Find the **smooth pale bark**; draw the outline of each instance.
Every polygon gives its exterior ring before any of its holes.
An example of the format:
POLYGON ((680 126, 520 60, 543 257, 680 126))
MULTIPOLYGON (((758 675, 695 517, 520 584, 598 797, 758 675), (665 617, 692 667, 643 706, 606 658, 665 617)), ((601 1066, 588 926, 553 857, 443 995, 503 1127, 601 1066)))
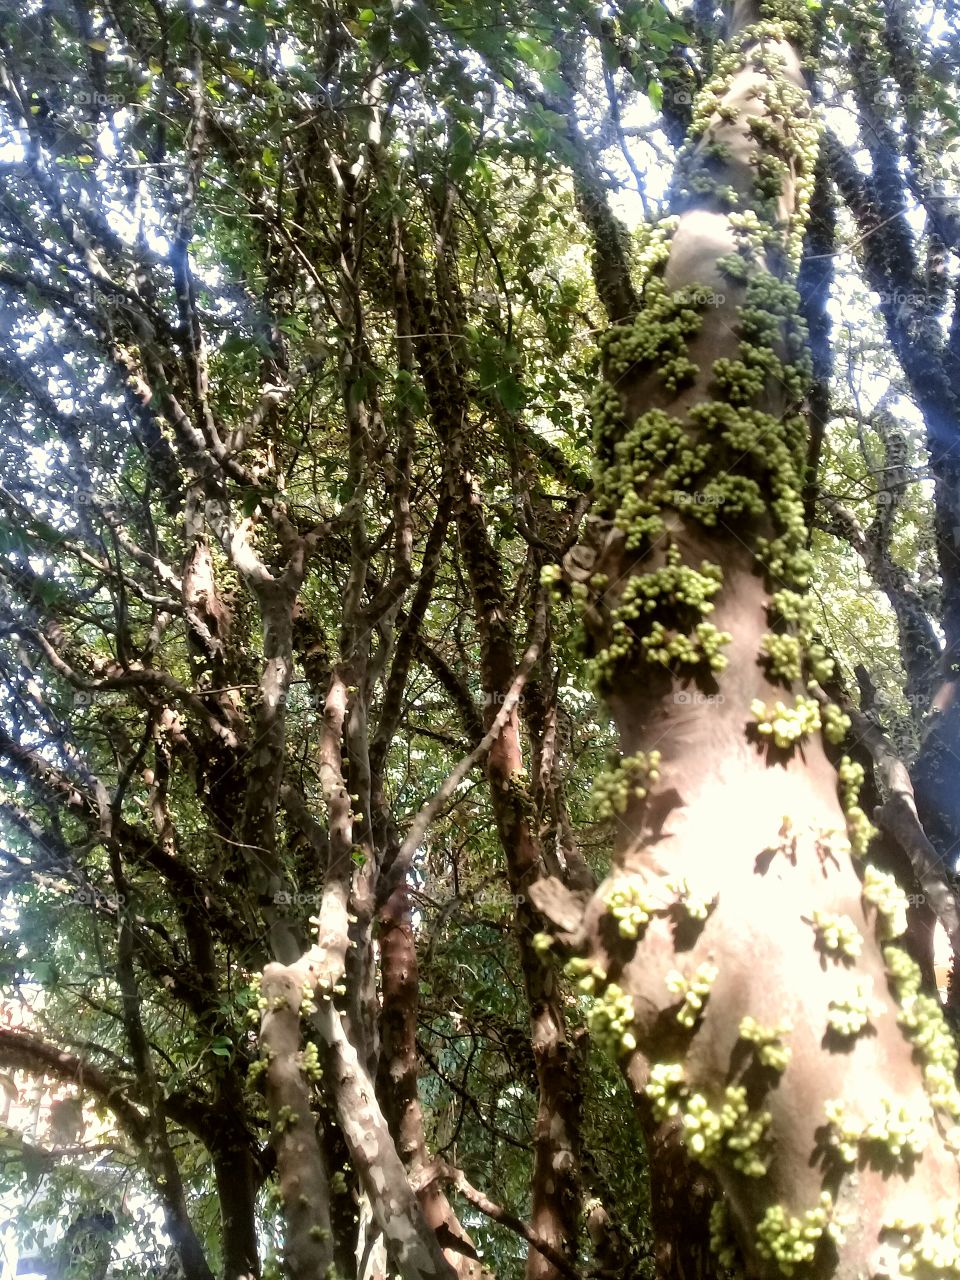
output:
POLYGON ((323 1000, 312 1021, 326 1049, 324 1069, 336 1107, 339 1122, 359 1183, 370 1203, 373 1218, 383 1238, 391 1262, 405 1280, 456 1280, 457 1274, 446 1259, 435 1234, 426 1221, 395 1146, 385 1118, 377 1100, 374 1084, 345 1032, 340 1014, 329 999, 323 1000))
MULTIPOLYGON (((636 1050, 622 1055, 627 1080, 643 1096, 651 1064, 682 1062, 688 1086, 719 1110, 726 1085, 743 1079, 751 1107, 771 1113, 769 1169, 761 1179, 736 1171, 728 1153, 711 1164, 731 1211, 733 1228, 750 1276, 779 1276, 780 1265, 757 1249, 757 1226, 767 1210, 781 1204, 788 1216, 803 1217, 830 1190, 846 1234, 834 1244, 824 1239, 803 1274, 852 1280, 877 1273, 889 1257, 882 1226, 891 1215, 922 1223, 951 1207, 959 1189, 957 1164, 936 1126, 912 1169, 881 1169, 864 1157, 855 1171, 829 1170, 825 1164, 826 1104, 840 1098, 859 1116, 882 1108, 885 1099, 920 1109, 926 1102, 922 1073, 898 1021, 871 910, 866 910, 844 835, 846 819, 837 797, 837 778, 817 735, 790 751, 775 749, 751 733, 751 702, 784 699, 784 686, 770 680, 758 659, 772 590, 784 584, 767 578, 757 564, 755 539, 775 532, 768 518, 731 528, 722 516, 713 531, 677 512, 666 512, 669 533, 687 566, 711 560, 724 570, 710 622, 733 635, 714 699, 692 695, 667 672, 634 656, 620 663, 609 699, 624 756, 659 750, 660 774, 645 800, 632 796, 619 824, 615 873, 582 908, 573 897, 545 884, 536 896, 576 948, 632 999, 636 1050), (697 896, 717 900, 706 920, 680 928, 675 911, 655 913, 636 943, 620 935, 606 901, 615 879, 663 899, 667 877, 684 875, 697 896), (769 1028, 789 1018, 791 1059, 782 1075, 757 1069, 738 1031, 746 1015, 769 1028), (863 955, 849 968, 819 952, 810 914, 817 908, 851 918, 864 940, 863 955), (678 1000, 666 983, 672 969, 689 976, 705 961, 719 969, 701 1020, 689 1030, 675 1020, 678 1000), (829 1005, 850 989, 853 977, 869 980, 875 1009, 866 1034, 835 1037, 828 1030, 829 1005)), ((717 266, 738 248, 728 216, 709 196, 682 212, 671 243, 664 284, 671 290, 691 283, 717 294, 688 350, 700 373, 682 393, 669 392, 650 367, 629 369, 615 381, 627 424, 656 406, 682 420, 689 408, 717 397, 710 384, 713 361, 738 358, 737 309, 745 295, 717 266)), ((738 113, 735 123, 714 116, 700 145, 723 141, 730 150, 712 169, 718 183, 749 194, 761 148, 742 123, 745 115, 762 116, 766 71, 748 63, 726 86, 722 104, 738 113)), ((624 533, 597 520, 584 546, 567 558, 568 575, 585 585, 596 572, 607 576, 603 605, 614 609, 632 578, 664 564, 663 543, 646 554, 626 550, 624 533)), ((796 88, 803 88, 798 56, 789 44, 767 38, 765 45, 783 58, 783 73, 796 88)), ((778 418, 790 406, 771 384, 754 406, 778 418)), ((734 34, 758 20, 758 7, 743 2, 734 9, 734 34)), ((794 215, 795 188, 783 183, 779 214, 784 223, 794 215)), ((597 648, 609 642, 597 610, 587 624, 597 648)))
MULTIPOLYGON (((350 974, 353 953, 349 912, 352 872, 353 833, 350 798, 343 773, 341 754, 349 697, 341 669, 332 672, 324 706, 320 750, 321 783, 327 812, 328 857, 323 894, 315 922, 316 942, 291 963, 267 965, 263 978, 264 1010, 261 1031, 267 1063, 267 1091, 276 1130, 278 1171, 284 1194, 287 1264, 298 1277, 315 1273, 322 1245, 328 1250, 329 1207, 309 1221, 317 1195, 321 1195, 326 1173, 305 1083, 300 1073, 301 1007, 307 994, 319 1000, 319 1007, 310 1014, 310 1025, 320 1039, 324 1087, 375 1228, 394 1267, 409 1280, 455 1280, 456 1275, 426 1219, 379 1104, 367 1064, 348 1035, 340 1011, 333 1005, 333 993, 350 974)), ((360 1258, 360 1271, 363 1275, 369 1259, 360 1258)))
POLYGON ((279 965, 268 965, 264 971, 261 990, 265 1006, 261 1026, 261 1044, 266 1063, 266 1091, 277 1161, 278 1184, 285 1222, 284 1259, 285 1271, 291 1280, 312 1280, 324 1274, 334 1259, 329 1211, 330 1195, 329 1179, 316 1134, 316 1122, 311 1106, 311 1086, 302 1069, 300 1015, 303 987, 295 970, 279 965))

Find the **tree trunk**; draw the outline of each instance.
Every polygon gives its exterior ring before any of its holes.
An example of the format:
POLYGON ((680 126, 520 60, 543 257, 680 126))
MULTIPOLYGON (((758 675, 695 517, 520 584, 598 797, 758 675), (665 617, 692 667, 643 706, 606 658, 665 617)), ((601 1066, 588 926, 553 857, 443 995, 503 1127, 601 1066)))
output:
MULTIPOLYGON (((419 973, 411 916, 410 897, 405 880, 391 895, 379 914, 379 936, 382 983, 381 1044, 377 1087, 383 1110, 398 1152, 416 1186, 427 1175, 431 1162, 425 1139, 418 1087, 418 1061, 416 1043, 419 973)), ((429 1177, 417 1193, 426 1223, 436 1234, 448 1262, 461 1280, 479 1280, 483 1271, 475 1247, 457 1219, 437 1179, 429 1177)))
POLYGON ((262 998, 265 1004, 261 1028, 261 1045, 266 1064, 266 1092, 277 1159, 278 1182, 284 1217, 284 1272, 292 1280, 314 1280, 331 1266, 334 1255, 329 1211, 330 1193, 328 1173, 323 1161, 311 1101, 311 1077, 319 1076, 320 1068, 315 1053, 311 1062, 301 1050, 300 1011, 303 989, 302 975, 294 968, 273 964, 266 966, 262 981, 262 998))
MULTIPOLYGON (((531 823, 531 798, 526 784, 518 711, 514 708, 490 749, 486 762, 493 814, 516 907, 515 931, 530 1016, 531 1044, 536 1066, 539 1099, 531 1194, 531 1226, 536 1236, 572 1262, 576 1259, 580 1211, 579 1132, 580 1059, 567 1034, 554 961, 534 947, 534 938, 542 923, 529 898, 529 888, 542 868, 541 849, 531 823)), ((461 309, 442 254, 437 267, 436 294, 428 293, 425 269, 415 253, 407 251, 411 280, 411 308, 418 333, 416 348, 437 433, 452 459, 459 535, 480 638, 485 729, 493 724, 517 673, 509 606, 502 590, 505 577, 485 525, 481 501, 472 484, 462 436, 462 407, 468 393, 448 333, 461 309)), ((559 1280, 560 1271, 545 1255, 532 1248, 527 1257, 526 1280, 559 1280)))
POLYGON ((684 1146, 682 1130, 675 1120, 659 1125, 652 1115, 646 1118, 647 1148, 651 1171, 651 1223, 654 1235, 654 1252, 658 1280, 710 1280, 716 1274, 716 1263, 710 1248, 709 1220, 711 1208, 716 1201, 716 1189, 711 1178, 703 1169, 692 1164, 684 1146))
POLYGON ((222 1248, 222 1280, 255 1280, 261 1274, 256 1232, 257 1185, 256 1168, 249 1149, 239 1141, 232 1146, 224 1145, 213 1154, 214 1173, 220 1212, 222 1248))
MULTIPOLYGON (((579 1163, 582 1060, 567 1032, 555 962, 533 943, 542 923, 528 893, 543 866, 541 847, 532 826, 532 809, 521 743, 518 711, 514 709, 492 746, 486 762, 493 813, 515 907, 515 931, 530 1019, 530 1036, 537 1077, 539 1101, 535 1131, 530 1224, 534 1232, 570 1261, 576 1260, 580 1199, 579 1163)), ((460 518, 461 544, 473 591, 482 652, 481 677, 485 695, 487 728, 492 723, 517 673, 507 606, 499 585, 501 579, 485 529, 477 495, 466 488, 460 518)), ((526 1280, 560 1280, 555 1264, 536 1250, 528 1251, 526 1280)))
POLYGON ((557 884, 542 884, 535 896, 577 956, 571 965, 595 1000, 589 1023, 660 1119, 679 1119, 688 1150, 712 1171, 726 1197, 712 1224, 722 1266, 730 1260, 722 1229, 725 1216, 750 1276, 792 1274, 854 1278, 924 1267, 922 1238, 952 1240, 959 1171, 944 1137, 960 1110, 952 1075, 957 1056, 938 1010, 918 998, 919 977, 902 951, 881 945, 903 931, 906 905, 895 885, 857 862, 871 836, 848 763, 838 779, 820 740, 844 737, 839 710, 817 695, 829 669, 814 646, 804 596, 809 567, 803 513, 805 425, 792 414, 803 392, 803 340, 792 286, 817 147, 798 56, 809 18, 801 6, 764 7, 742 0, 734 8, 729 54, 694 109, 694 137, 678 174, 678 217, 655 230, 644 252, 643 305, 635 324, 612 329, 605 342, 606 378, 596 410, 599 510, 586 539, 565 561, 566 579, 584 617, 597 684, 609 702, 620 735, 620 766, 597 780, 597 810, 617 824, 616 869, 585 907, 557 884))

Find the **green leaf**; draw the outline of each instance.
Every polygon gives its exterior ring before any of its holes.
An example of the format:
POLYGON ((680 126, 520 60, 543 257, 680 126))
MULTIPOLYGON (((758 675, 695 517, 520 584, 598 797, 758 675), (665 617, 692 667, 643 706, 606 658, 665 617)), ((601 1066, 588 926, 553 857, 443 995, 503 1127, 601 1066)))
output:
POLYGON ((511 36, 510 40, 515 51, 522 61, 538 72, 547 72, 556 71, 560 63, 560 54, 558 50, 542 44, 532 36, 520 34, 511 36))
POLYGON ((489 390, 496 387, 502 373, 502 360, 499 352, 488 349, 481 353, 477 368, 480 385, 482 390, 489 390))
POLYGON ((459 120, 454 120, 452 131, 450 173, 456 179, 462 179, 466 174, 470 166, 474 148, 474 140, 471 131, 459 120))
POLYGON ((180 44, 184 42, 188 39, 190 31, 188 19, 184 13, 177 13, 170 22, 168 37, 170 44, 180 44))
POLYGON ((259 489, 254 487, 249 487, 242 490, 241 507, 243 515, 247 518, 251 517, 259 504, 261 495, 259 489))
POLYGON ((31 1144, 23 1144, 21 1155, 25 1179, 30 1187, 37 1186, 50 1169, 51 1160, 42 1149, 31 1144))
POLYGON ((637 0, 627 0, 620 9, 620 24, 624 32, 629 35, 636 35, 646 24, 648 20, 648 11, 646 5, 637 0))
POLYGON ((38 985, 44 986, 53 985, 57 977, 57 971, 55 966, 52 962, 46 961, 36 961, 31 965, 33 978, 38 985))
POLYGON ((268 30, 266 22, 262 16, 256 13, 239 36, 239 43, 246 49, 252 51, 259 51, 265 46, 268 40, 268 30))
POLYGON ((225 339, 220 348, 221 355, 237 356, 246 354, 251 345, 245 336, 235 333, 231 333, 225 339))
POLYGON ((525 400, 524 388, 513 374, 507 374, 497 382, 495 390, 496 395, 503 407, 509 412, 517 412, 523 407, 525 400))
POLYGON ((548 93, 556 97, 565 97, 568 91, 568 87, 566 82, 558 71, 545 71, 540 73, 540 77, 544 90, 548 93))
POLYGON ((378 61, 384 60, 390 51, 391 33, 386 26, 380 25, 372 28, 366 35, 366 43, 371 57, 378 61))
POLYGON ((676 42, 681 43, 688 43, 690 39, 690 34, 683 24, 671 20, 666 23, 666 25, 660 28, 676 42))
POLYGON ((601 52, 604 69, 609 72, 613 72, 617 70, 620 64, 620 50, 614 43, 608 40, 601 41, 601 52))
POLYGON ((432 63, 432 48, 427 30, 421 17, 411 9, 403 9, 398 17, 394 29, 396 41, 406 55, 405 60, 417 70, 426 71, 432 63))

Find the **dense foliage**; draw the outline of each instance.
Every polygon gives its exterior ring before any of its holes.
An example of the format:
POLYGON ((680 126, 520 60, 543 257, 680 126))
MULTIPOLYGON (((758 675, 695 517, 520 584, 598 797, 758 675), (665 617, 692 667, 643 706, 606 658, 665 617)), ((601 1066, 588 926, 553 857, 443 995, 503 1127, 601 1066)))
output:
MULTIPOLYGON (((656 1107, 604 1051, 581 972, 564 972, 528 888, 552 876, 582 898, 606 875, 625 822, 607 770, 620 759, 597 647, 576 591, 550 591, 577 552, 590 509, 616 517, 615 444, 594 393, 619 358, 602 333, 655 304, 644 289, 662 217, 720 197, 696 184, 691 140, 709 115, 730 15, 706 3, 332 3, 39 0, 18 12, 0 6, 0 818, 3 832, 0 1066, 49 1085, 40 1125, 3 1128, 2 1182, 19 1249, 77 1276, 440 1275, 519 1277, 681 1275, 683 1248, 703 1238, 716 1189, 690 1162, 668 1155, 697 1227, 657 1202, 656 1107)), ((918 11, 885 3, 784 6, 822 127, 807 224, 795 223, 805 342, 803 501, 812 532, 812 640, 836 661, 826 689, 848 734, 838 751, 866 768, 864 803, 881 829, 879 863, 897 874, 912 903, 907 944, 931 990, 933 919, 960 942, 951 875, 960 845, 960 709, 954 706, 960 615, 960 213, 956 208, 959 43, 953 0, 918 11)), ((672 699, 707 724, 719 695, 693 684, 672 699)))

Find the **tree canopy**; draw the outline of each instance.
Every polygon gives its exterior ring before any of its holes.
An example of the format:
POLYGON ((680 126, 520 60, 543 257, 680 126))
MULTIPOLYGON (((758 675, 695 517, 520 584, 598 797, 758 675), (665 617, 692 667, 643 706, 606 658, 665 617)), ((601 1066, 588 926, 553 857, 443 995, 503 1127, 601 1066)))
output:
POLYGON ((0 1180, 18 1254, 49 1276, 321 1279, 960 1276, 960 1108, 954 1023, 960 988, 937 992, 937 956, 959 948, 960 580, 960 30, 956 5, 778 0, 345 3, 308 0, 0 0, 0 975, 4 1088, 39 1087, 35 1119, 0 1126, 0 1180))

